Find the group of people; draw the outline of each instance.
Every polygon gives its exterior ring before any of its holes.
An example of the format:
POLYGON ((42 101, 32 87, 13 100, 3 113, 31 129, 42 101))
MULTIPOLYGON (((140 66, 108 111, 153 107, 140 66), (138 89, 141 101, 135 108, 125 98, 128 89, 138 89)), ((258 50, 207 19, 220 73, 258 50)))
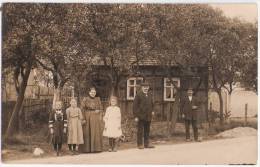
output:
MULTIPOLYGON (((96 97, 96 90, 94 86, 89 89, 89 95, 83 98, 80 108, 77 106, 77 102, 74 98, 70 102, 70 107, 66 109, 66 113, 62 109, 62 101, 57 101, 53 110, 50 114, 49 119, 49 128, 52 138, 53 147, 59 157, 64 138, 67 137, 67 143, 70 151, 74 154, 82 153, 101 152, 103 151, 103 136, 108 137, 109 145, 109 151, 117 151, 118 139, 123 136, 121 126, 121 111, 117 104, 117 97, 113 96, 110 97, 110 103, 108 108, 107 106, 104 117, 102 113, 103 108, 99 97, 96 97), (104 129, 102 126, 102 120, 105 124, 104 129)), ((155 148, 149 141, 150 126, 152 118, 154 114, 154 105, 151 94, 149 92, 149 84, 145 82, 141 84, 141 90, 135 97, 133 104, 133 114, 137 123, 137 145, 138 149, 151 148, 155 148)), ((192 95, 193 94, 192 89, 189 89, 184 97, 182 109, 183 116, 185 120, 186 134, 186 141, 190 141, 190 134, 189 129, 191 123, 194 131, 194 137, 195 141, 198 141, 198 131, 196 119, 196 115, 198 108, 197 102, 192 95)))

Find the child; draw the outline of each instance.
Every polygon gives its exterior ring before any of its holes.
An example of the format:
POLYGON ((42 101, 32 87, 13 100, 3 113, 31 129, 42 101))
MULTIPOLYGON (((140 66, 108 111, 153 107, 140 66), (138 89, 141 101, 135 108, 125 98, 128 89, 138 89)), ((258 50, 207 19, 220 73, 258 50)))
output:
POLYGON ((75 99, 72 99, 70 102, 71 107, 67 108, 66 113, 68 121, 68 143, 69 149, 73 154, 77 154, 76 150, 76 146, 77 146, 84 143, 83 138, 82 124, 85 123, 85 120, 83 120, 82 112, 81 112, 80 108, 77 107, 77 103, 75 99))
POLYGON ((55 104, 55 109, 50 113, 49 118, 49 126, 50 132, 52 135, 52 141, 53 147, 57 154, 57 156, 59 156, 63 141, 63 133, 66 133, 67 124, 67 120, 66 115, 62 110, 62 103, 61 101, 57 101, 55 104))
POLYGON ((106 111, 105 115, 103 119, 105 123, 105 128, 103 134, 103 136, 105 136, 109 138, 109 143, 110 149, 109 147, 109 152, 113 151, 116 152, 117 150, 117 138, 121 137, 122 136, 121 123, 121 114, 120 109, 117 105, 117 98, 114 96, 112 96, 110 100, 111 106, 109 106, 106 110, 106 111))

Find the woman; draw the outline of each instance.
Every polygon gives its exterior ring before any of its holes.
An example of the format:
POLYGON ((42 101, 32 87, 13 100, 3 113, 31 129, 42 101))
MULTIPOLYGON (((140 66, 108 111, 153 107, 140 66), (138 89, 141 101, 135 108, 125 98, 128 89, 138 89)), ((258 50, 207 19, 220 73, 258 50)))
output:
POLYGON ((92 152, 101 152, 102 150, 102 128, 101 124, 102 116, 102 106, 101 101, 99 97, 95 97, 96 95, 96 89, 92 86, 89 90, 89 95, 88 97, 84 97, 81 103, 81 108, 84 120, 86 120, 86 122, 83 126, 83 132, 84 144, 80 145, 79 147, 79 151, 87 153, 92 152))

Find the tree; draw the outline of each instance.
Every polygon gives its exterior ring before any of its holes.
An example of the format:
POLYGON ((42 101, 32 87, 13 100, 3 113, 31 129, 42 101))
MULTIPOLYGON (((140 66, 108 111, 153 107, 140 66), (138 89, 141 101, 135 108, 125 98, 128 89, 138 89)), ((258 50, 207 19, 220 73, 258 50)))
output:
POLYGON ((78 17, 76 23, 81 23, 78 27, 78 32, 79 40, 87 45, 87 48, 91 48, 90 51, 96 61, 96 67, 101 65, 109 72, 103 75, 108 79, 111 90, 110 94, 114 94, 117 95, 119 86, 126 74, 130 75, 134 73, 133 66, 138 65, 138 62, 145 57, 150 49, 149 42, 149 35, 151 32, 149 29, 151 17, 148 16, 147 9, 141 5, 107 5, 109 4, 102 5, 93 4, 89 5, 84 5, 81 7, 77 7, 77 11, 84 15, 86 17, 78 17), (134 61, 129 61, 132 57, 134 61))
POLYGON ((8 68, 12 70, 15 85, 17 93, 17 100, 13 110, 12 115, 9 122, 6 133, 6 137, 11 137, 15 132, 14 126, 16 118, 22 113, 22 106, 24 98, 24 94, 26 89, 28 79, 32 68, 36 63, 36 59, 38 44, 38 35, 44 30, 41 23, 41 13, 44 12, 44 8, 36 4, 35 5, 21 4, 9 4, 7 3, 3 5, 3 22, 4 26, 3 37, 3 67, 4 69, 8 68))
POLYGON ((257 75, 257 66, 258 68, 257 61, 257 40, 258 42, 257 36, 258 26, 257 28, 257 23, 253 24, 249 24, 249 23, 244 26, 245 32, 245 38, 243 38, 242 43, 243 43, 242 47, 243 61, 243 68, 241 68, 240 73, 240 79, 241 83, 243 83, 245 87, 247 87, 251 88, 257 93, 258 88, 257 85, 257 80, 258 82, 257 75))

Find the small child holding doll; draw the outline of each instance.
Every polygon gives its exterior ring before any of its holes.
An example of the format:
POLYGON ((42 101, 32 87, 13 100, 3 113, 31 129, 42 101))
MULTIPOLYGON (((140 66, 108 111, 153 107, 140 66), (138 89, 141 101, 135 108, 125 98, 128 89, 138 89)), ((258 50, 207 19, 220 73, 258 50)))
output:
POLYGON ((85 120, 83 118, 81 110, 77 107, 77 103, 75 99, 72 99, 70 102, 71 107, 67 108, 66 113, 68 121, 68 143, 69 149, 73 154, 77 154, 76 146, 78 147, 79 144, 83 144, 84 143, 83 136, 82 124, 86 123, 85 122, 85 120))
POLYGON ((110 104, 111 104, 106 110, 105 115, 103 119, 105 123, 105 127, 102 135, 108 137, 109 141, 109 152, 113 151, 116 152, 117 150, 117 139, 122 136, 121 121, 121 113, 120 109, 117 105, 117 98, 114 96, 113 95, 110 99, 110 104))
POLYGON ((49 126, 50 132, 52 136, 52 141, 53 147, 56 152, 57 156, 59 156, 61 151, 62 145, 64 139, 63 137, 63 133, 67 134, 66 133, 67 129, 67 118, 65 113, 63 112, 62 107, 62 102, 60 101, 56 101, 55 105, 55 109, 50 113, 49 118, 49 126))

